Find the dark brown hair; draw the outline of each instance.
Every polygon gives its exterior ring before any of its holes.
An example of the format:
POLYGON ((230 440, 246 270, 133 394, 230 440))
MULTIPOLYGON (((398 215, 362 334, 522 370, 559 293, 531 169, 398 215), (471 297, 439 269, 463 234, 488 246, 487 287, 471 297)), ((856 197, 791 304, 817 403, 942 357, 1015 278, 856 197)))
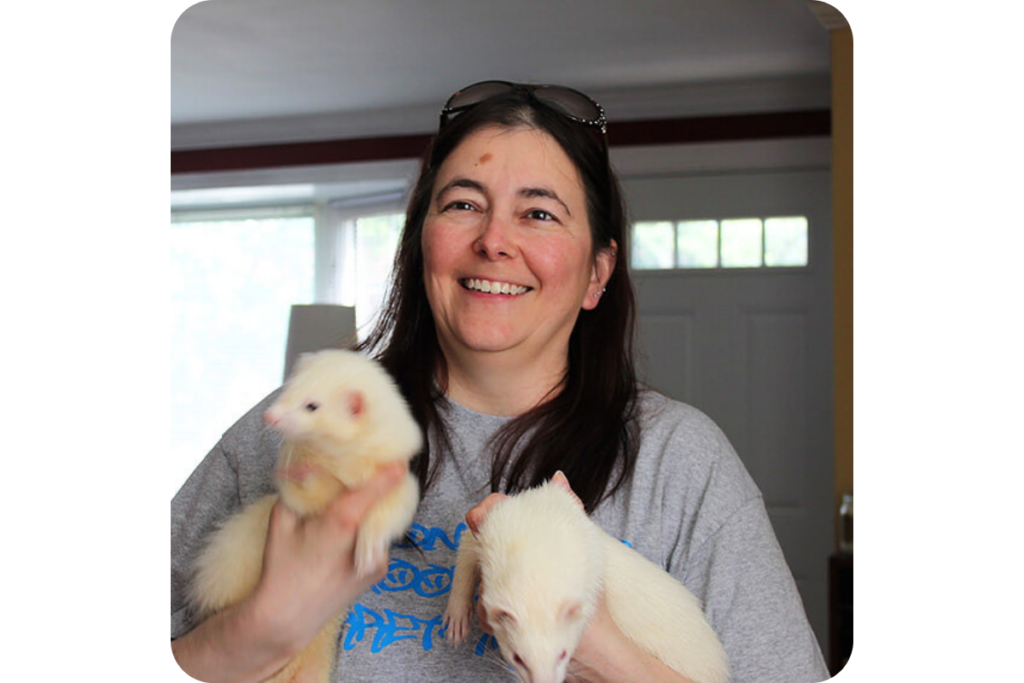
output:
POLYGON ((609 165, 606 142, 598 130, 573 121, 519 91, 486 100, 457 116, 434 138, 425 155, 407 210, 406 222, 395 259, 390 292, 374 330, 359 348, 376 356, 397 381, 423 429, 436 436, 441 453, 431 454, 429 444, 412 464, 424 491, 431 485, 444 452, 451 449, 450 437, 438 411, 446 400, 447 369, 425 292, 421 236, 438 170, 449 154, 469 135, 485 126, 538 129, 554 137, 576 166, 583 181, 594 253, 617 243, 616 265, 598 307, 581 311, 570 337, 566 375, 549 400, 508 422, 494 437, 491 491, 514 492, 540 484, 561 469, 589 512, 629 479, 639 445, 635 417, 637 389, 632 357, 635 325, 635 295, 626 265, 626 215, 618 181, 609 165))

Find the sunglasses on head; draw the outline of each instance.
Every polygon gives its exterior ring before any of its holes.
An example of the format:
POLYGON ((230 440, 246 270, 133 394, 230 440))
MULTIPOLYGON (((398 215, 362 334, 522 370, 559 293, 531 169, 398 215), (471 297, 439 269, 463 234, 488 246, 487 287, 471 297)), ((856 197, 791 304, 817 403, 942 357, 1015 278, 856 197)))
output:
POLYGON ((459 90, 449 98, 440 114, 440 129, 444 129, 452 117, 490 98, 516 91, 525 93, 535 100, 573 121, 595 127, 603 134, 607 134, 606 127, 607 123, 603 109, 598 103, 585 94, 564 86, 523 84, 493 80, 489 80, 476 83, 459 90))

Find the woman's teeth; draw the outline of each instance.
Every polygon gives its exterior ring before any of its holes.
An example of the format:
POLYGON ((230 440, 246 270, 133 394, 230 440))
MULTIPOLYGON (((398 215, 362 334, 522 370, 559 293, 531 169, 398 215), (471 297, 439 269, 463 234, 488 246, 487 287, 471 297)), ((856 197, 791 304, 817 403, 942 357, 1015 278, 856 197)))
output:
POLYGON ((478 291, 486 293, 493 293, 513 295, 519 295, 529 290, 529 288, 504 282, 492 281, 471 278, 462 280, 463 286, 469 290, 478 291))

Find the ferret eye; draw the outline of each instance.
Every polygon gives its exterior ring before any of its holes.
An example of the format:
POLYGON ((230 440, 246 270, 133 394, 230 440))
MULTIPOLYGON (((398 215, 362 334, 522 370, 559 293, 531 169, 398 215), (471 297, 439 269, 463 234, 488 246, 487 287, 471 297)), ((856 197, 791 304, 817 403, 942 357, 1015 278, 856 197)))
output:
POLYGON ((309 412, 315 412, 319 408, 319 404, 315 402, 309 402, 303 407, 309 412))

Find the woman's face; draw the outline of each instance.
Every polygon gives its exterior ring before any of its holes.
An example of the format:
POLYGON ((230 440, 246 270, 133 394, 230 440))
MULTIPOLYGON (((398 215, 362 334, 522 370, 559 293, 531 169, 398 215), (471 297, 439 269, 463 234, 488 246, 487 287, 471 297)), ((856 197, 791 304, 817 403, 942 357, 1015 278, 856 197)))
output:
POLYGON ((470 135, 455 148, 439 169, 422 235, 425 286, 443 351, 450 360, 472 358, 475 353, 504 353, 527 364, 537 361, 564 364, 570 335, 580 310, 595 307, 615 259, 604 251, 594 257, 583 186, 576 167, 552 136, 536 129, 487 127, 470 135))

